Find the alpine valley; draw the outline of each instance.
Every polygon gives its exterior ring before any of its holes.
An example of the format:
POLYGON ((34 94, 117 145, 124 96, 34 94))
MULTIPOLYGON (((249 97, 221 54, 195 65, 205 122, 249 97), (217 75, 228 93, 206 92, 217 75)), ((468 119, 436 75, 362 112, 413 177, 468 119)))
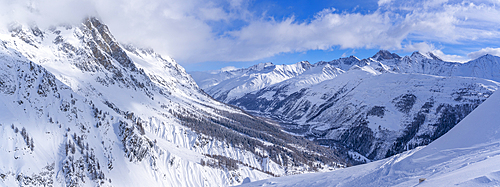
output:
POLYGON ((240 107, 254 114, 274 119, 290 134, 299 135, 340 152, 348 153, 348 160, 354 163, 364 163, 385 158, 432 142, 447 132, 484 101, 499 87, 500 75, 500 57, 486 55, 466 63, 446 62, 431 53, 425 54, 416 51, 410 56, 403 57, 385 50, 381 50, 371 58, 361 60, 353 56, 330 61, 311 64, 305 61, 290 65, 275 65, 271 63, 262 63, 248 68, 191 73, 200 87, 217 100, 240 107))
MULTIPOLYGON (((271 177, 339 169, 353 164, 344 153, 319 145, 301 136, 295 136, 281 130, 279 123, 253 116, 240 109, 215 100, 200 89, 190 76, 172 58, 160 56, 152 50, 121 44, 115 40, 108 27, 91 16, 78 25, 60 25, 42 29, 34 25, 13 23, 7 33, 0 33, 0 135, 2 139, 0 147, 0 186, 229 186, 271 177)), ((480 80, 491 90, 497 84, 480 80)), ((479 98, 478 102, 486 97, 473 95, 463 99, 479 98)), ((472 88, 477 90, 479 85, 474 84, 472 88)), ((487 92, 485 88, 477 91, 487 92)))
POLYGON ((271 187, 286 186, 307 186, 311 187, 348 186, 399 186, 403 187, 412 186, 436 186, 483 187, 500 185, 500 145, 500 129, 498 112, 500 108, 500 93, 494 93, 493 95, 473 111, 458 124, 446 134, 426 146, 422 146, 406 152, 384 159, 365 164, 325 173, 317 173, 274 178, 243 185, 244 186, 267 186, 271 187))

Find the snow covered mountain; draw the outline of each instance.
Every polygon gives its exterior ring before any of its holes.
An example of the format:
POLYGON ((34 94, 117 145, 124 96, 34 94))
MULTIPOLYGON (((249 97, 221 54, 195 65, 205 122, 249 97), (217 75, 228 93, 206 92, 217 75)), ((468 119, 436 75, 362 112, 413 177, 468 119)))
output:
POLYGON ((267 86, 285 81, 292 78, 299 77, 303 80, 299 83, 306 84, 314 84, 325 80, 334 78, 337 75, 344 72, 357 62, 361 61, 357 58, 352 56, 351 57, 338 59, 331 62, 322 62, 312 65, 306 61, 299 62, 291 65, 275 65, 270 62, 257 64, 248 68, 211 71, 204 72, 200 71, 190 72, 192 77, 203 90, 219 101, 227 102, 243 96, 244 94, 261 89, 267 86))
POLYGON ((289 135, 272 122, 252 116, 238 109, 215 100, 203 92, 181 66, 172 59, 160 56, 150 49, 142 49, 129 45, 121 45, 113 37, 107 27, 95 18, 88 18, 80 25, 62 25, 52 27, 46 30, 21 24, 12 24, 9 33, 0 33, 0 136, 4 138, 0 146, 0 186, 7 186, 155 186, 223 186, 239 184, 246 180, 254 180, 308 172, 332 170, 349 164, 333 150, 319 146, 301 137, 289 135))
POLYGON ((442 60, 438 57, 431 53, 423 54, 419 52, 415 52, 410 56, 401 57, 398 55, 385 50, 381 50, 371 58, 365 59, 361 59, 353 56, 337 59, 329 62, 321 61, 312 65, 306 61, 290 65, 275 65, 271 63, 261 63, 248 68, 211 71, 203 72, 190 72, 193 78, 203 90, 218 100, 228 102, 243 95, 263 88, 270 85, 282 82, 295 77, 301 77, 302 82, 309 82, 313 84, 336 77, 331 74, 336 75, 357 67, 370 66, 374 69, 380 72, 407 73, 412 74, 416 73, 443 76, 451 76, 474 77, 487 79, 496 81, 500 81, 500 57, 489 55, 485 55, 479 58, 466 63, 448 62, 442 60))
POLYGON ((332 172, 315 174, 306 174, 297 176, 275 178, 242 185, 245 186, 319 186, 323 187, 328 186, 450 186, 500 186, 500 180, 500 132, 499 117, 500 105, 500 93, 495 93, 447 133, 425 147, 419 147, 413 150, 393 156, 389 158, 370 163, 332 172))
POLYGON ((385 51, 379 51, 378 53, 364 62, 368 64, 376 69, 400 73, 414 73, 434 75, 445 76, 451 76, 474 77, 487 79, 496 81, 500 81, 500 57, 489 55, 485 55, 465 63, 449 62, 443 61, 438 57, 431 53, 425 54, 425 55, 419 52, 415 52, 410 56, 400 57, 396 54, 385 51))
POLYGON ((274 117, 286 123, 285 127, 290 131, 333 148, 344 147, 355 151, 371 160, 377 160, 418 146, 427 144, 445 133, 462 119, 497 89, 499 84, 495 82, 478 78, 440 77, 417 74, 400 74, 388 73, 380 74, 368 66, 357 70, 353 69, 331 80, 327 80, 312 86, 299 88, 291 86, 285 82, 270 86, 230 102, 245 109, 274 117))
POLYGON ((221 101, 227 101, 238 98, 248 92, 258 90, 265 87, 288 79, 299 75, 310 69, 311 65, 308 61, 304 61, 291 65, 275 65, 271 63, 261 63, 245 69, 238 69, 226 71, 222 70, 218 71, 202 72, 192 72, 191 75, 195 81, 197 80, 198 85, 213 97, 221 101))
MULTIPOLYGON (((329 62, 318 62, 299 75, 256 90, 248 89, 246 93, 239 93, 239 98, 212 95, 217 99, 258 114, 276 119, 290 132, 300 135, 330 147, 349 151, 351 157, 362 162, 381 159, 421 145, 426 145, 444 134, 499 88, 499 83, 487 79, 500 80, 499 71, 493 71, 500 68, 500 58, 488 55, 464 64, 443 61, 432 54, 424 55, 415 51, 411 56, 402 57, 387 51, 380 51, 371 58, 361 60, 355 57, 343 58, 329 62)), ((229 93, 233 90, 225 91, 221 87, 219 93, 229 93)), ((209 94, 213 94, 212 89, 216 86, 206 89, 209 94)), ((236 80, 239 78, 232 78, 228 81, 236 80)))

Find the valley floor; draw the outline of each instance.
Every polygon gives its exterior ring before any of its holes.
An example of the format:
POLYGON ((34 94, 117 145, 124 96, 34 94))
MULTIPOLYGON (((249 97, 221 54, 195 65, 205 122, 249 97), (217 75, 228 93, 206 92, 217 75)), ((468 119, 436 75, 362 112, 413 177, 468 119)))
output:
POLYGON ((496 114, 500 109, 500 93, 494 94, 449 132, 426 147, 420 147, 410 151, 399 154, 389 158, 366 164, 326 173, 306 174, 302 175, 268 179, 247 184, 242 186, 500 186, 500 116, 496 114), (420 183, 419 179, 426 179, 420 183))

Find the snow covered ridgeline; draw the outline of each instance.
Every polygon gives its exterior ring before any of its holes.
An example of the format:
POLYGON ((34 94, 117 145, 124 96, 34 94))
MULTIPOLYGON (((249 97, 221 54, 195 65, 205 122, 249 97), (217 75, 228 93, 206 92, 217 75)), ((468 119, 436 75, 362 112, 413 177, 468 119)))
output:
POLYGON ((331 61, 312 64, 301 62, 291 65, 275 65, 268 63, 253 66, 249 68, 215 72, 193 72, 193 76, 209 94, 220 100, 258 114, 274 118, 282 123, 287 130, 344 152, 354 160, 364 161, 381 159, 421 145, 425 145, 444 134, 493 93, 499 87, 498 83, 487 79, 500 80, 500 57, 487 55, 464 64, 443 61, 432 54, 423 54, 416 52, 410 56, 402 57, 387 51, 381 51, 370 58, 361 60, 352 56, 331 61), (202 80, 212 80, 216 85, 210 85, 202 80))
POLYGON ((351 70, 331 80, 327 80, 316 85, 299 89, 285 82, 276 84, 245 96, 230 103, 265 115, 269 115, 283 121, 288 122, 284 127, 289 131, 306 137, 333 148, 344 148, 355 151, 371 160, 377 160, 422 145, 426 145, 448 131, 497 89, 498 83, 491 81, 473 78, 441 77, 425 75, 396 74, 392 73, 373 74, 364 70, 351 70))
POLYGON ((381 50, 371 58, 364 59, 360 59, 354 56, 332 60, 328 62, 322 61, 314 64, 304 61, 289 65, 275 65, 270 62, 257 64, 248 68, 237 69, 233 68, 215 71, 201 72, 189 72, 201 88, 218 100, 225 102, 229 102, 246 94, 252 92, 259 90, 267 86, 285 81, 294 77, 296 86, 305 86, 318 83, 326 80, 334 78, 338 75, 353 68, 360 67, 369 66, 378 71, 384 73, 388 72, 397 73, 414 73, 445 76, 477 77, 496 81, 500 81, 500 57, 489 55, 485 55, 476 59, 466 63, 446 62, 431 53, 425 54, 419 52, 415 52, 410 56, 401 57, 398 55, 385 50, 381 50))
POLYGON ((466 186, 500 186, 500 128, 498 111, 500 111, 500 93, 495 93, 447 133, 425 147, 421 147, 381 160, 332 172, 317 174, 306 174, 297 176, 275 178, 242 185, 245 186, 350 186, 466 186), (419 184, 420 179, 425 180, 419 184))
POLYGON ((187 73, 172 59, 162 57, 151 50, 139 49, 129 45, 124 47, 115 40, 105 25, 94 18, 89 18, 82 25, 54 27, 46 30, 18 25, 11 28, 9 33, 0 33, 0 135, 7 139, 0 144, 0 183, 9 186, 23 185, 112 186, 221 186, 240 184, 246 177, 252 181, 275 176, 334 169, 344 165, 342 159, 337 157, 334 151, 318 146, 303 138, 288 135, 272 124, 214 100, 201 91, 187 73))
POLYGON ((266 86, 280 82, 299 75, 310 69, 311 65, 310 63, 305 61, 290 65, 275 65, 271 63, 261 63, 245 69, 234 69, 206 72, 190 72, 194 79, 202 89, 216 99, 225 102, 238 98, 246 93, 263 88, 266 86))

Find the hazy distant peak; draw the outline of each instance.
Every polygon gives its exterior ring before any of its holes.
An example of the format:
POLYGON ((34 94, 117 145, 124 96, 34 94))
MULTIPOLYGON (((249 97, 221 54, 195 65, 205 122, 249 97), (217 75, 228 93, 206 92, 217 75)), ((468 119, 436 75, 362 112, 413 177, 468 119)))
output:
POLYGON ((443 61, 443 60, 431 52, 426 53, 433 59, 435 59, 433 60, 443 61))
POLYGON ((401 57, 395 53, 392 53, 386 50, 381 50, 375 54, 372 58, 373 59, 379 61, 393 59, 400 59, 401 57))
POLYGON ((227 66, 220 69, 221 72, 224 72, 231 71, 239 69, 233 66, 227 66))
POLYGON ((249 68, 251 70, 255 70, 260 71, 268 67, 275 66, 272 62, 264 62, 266 63, 261 63, 254 65, 249 68))
POLYGON ((415 58, 429 58, 429 57, 425 55, 421 52, 419 51, 415 51, 415 53, 414 51, 410 57, 415 58))
POLYGON ((296 63, 297 66, 301 66, 302 68, 306 68, 306 69, 312 66, 308 61, 301 61, 296 63))

